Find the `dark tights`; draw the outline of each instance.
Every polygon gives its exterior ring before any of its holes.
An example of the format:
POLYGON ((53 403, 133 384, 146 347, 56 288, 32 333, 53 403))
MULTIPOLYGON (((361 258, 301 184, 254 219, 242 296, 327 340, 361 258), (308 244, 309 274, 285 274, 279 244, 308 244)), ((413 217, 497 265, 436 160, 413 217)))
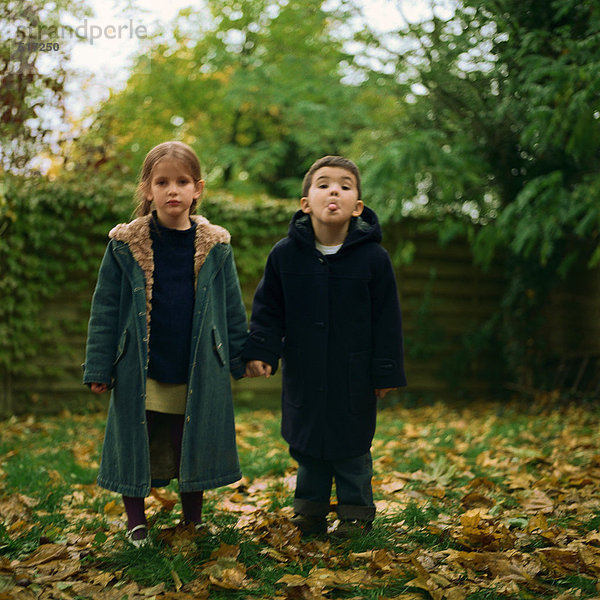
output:
MULTIPOLYGON (((203 491, 198 491, 196 492, 181 492, 182 511, 185 523, 191 523, 200 524, 202 520, 203 491)), ((139 525, 147 525, 145 513, 144 497, 133 497, 123 496, 124 503, 128 521, 127 528, 130 530, 139 525)))
MULTIPOLYGON (((171 433, 171 442, 175 452, 178 462, 181 455, 184 419, 184 415, 171 415, 161 414, 151 411, 147 411, 147 423, 149 435, 151 434, 156 418, 170 419, 171 423, 170 431, 171 433)), ((193 492, 181 492, 182 510, 185 522, 199 524, 202 520, 203 491, 197 491, 193 492)), ((139 525, 147 525, 145 513, 144 497, 139 497, 122 496, 128 520, 128 529, 130 530, 139 525)))

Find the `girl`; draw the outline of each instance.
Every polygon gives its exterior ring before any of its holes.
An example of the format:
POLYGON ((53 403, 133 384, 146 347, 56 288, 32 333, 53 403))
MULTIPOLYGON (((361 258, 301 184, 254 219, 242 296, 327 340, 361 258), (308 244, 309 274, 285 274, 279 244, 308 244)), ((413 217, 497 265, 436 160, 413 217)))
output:
POLYGON ((128 522, 128 537, 137 547, 145 542, 148 533, 143 501, 153 487, 167 484, 170 479, 178 478, 185 523, 201 524, 203 490, 229 484, 241 478, 236 445, 230 377, 242 378, 245 368, 240 355, 247 337, 247 323, 228 231, 193 213, 204 189, 199 162, 192 148, 180 142, 166 142, 150 150, 143 163, 137 193, 137 219, 110 230, 109 241, 100 269, 92 303, 84 368, 84 382, 96 393, 111 392, 98 485, 123 495, 128 522))

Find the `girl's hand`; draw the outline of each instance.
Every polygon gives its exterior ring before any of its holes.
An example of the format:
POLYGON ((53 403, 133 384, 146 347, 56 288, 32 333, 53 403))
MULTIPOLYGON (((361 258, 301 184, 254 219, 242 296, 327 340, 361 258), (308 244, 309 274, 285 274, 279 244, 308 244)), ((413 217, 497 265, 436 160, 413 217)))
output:
POLYGON ((103 383, 91 383, 90 385, 90 389, 92 392, 97 394, 101 394, 107 391, 108 387, 108 385, 103 383))
POLYGON ((269 379, 272 369, 270 364, 257 360, 253 360, 247 362, 246 366, 245 377, 255 377, 264 376, 269 379))
POLYGON ((375 393, 377 398, 379 399, 383 399, 390 391, 394 391, 398 389, 399 388, 383 388, 379 389, 375 389, 375 393))

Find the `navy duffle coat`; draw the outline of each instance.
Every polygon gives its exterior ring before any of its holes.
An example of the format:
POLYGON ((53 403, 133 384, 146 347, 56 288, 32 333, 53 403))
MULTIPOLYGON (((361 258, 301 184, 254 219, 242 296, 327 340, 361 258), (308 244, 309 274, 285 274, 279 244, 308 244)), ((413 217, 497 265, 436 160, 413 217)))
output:
MULTIPOLYGON (((129 496, 147 496, 151 488, 150 452, 145 409, 146 386, 154 262, 148 216, 114 227, 101 265, 92 303, 84 368, 84 383, 106 383, 112 387, 98 482, 102 487, 129 496)), ((246 369, 240 355, 247 338, 247 322, 228 232, 200 216, 191 216, 196 223, 194 266, 196 281, 187 400, 178 486, 183 493, 227 485, 241 478, 236 442, 230 374, 239 379, 246 369)))
POLYGON ((395 277, 389 256, 380 244, 381 230, 375 213, 366 207, 360 217, 352 218, 345 242, 336 254, 326 256, 317 250, 310 217, 299 210, 292 219, 287 237, 276 244, 269 255, 263 277, 256 290, 250 325, 250 337, 243 355, 245 359, 261 360, 270 364, 275 371, 282 357, 282 435, 292 448, 310 456, 332 460, 357 456, 369 451, 375 430, 377 405, 375 389, 405 386, 401 313, 395 277))

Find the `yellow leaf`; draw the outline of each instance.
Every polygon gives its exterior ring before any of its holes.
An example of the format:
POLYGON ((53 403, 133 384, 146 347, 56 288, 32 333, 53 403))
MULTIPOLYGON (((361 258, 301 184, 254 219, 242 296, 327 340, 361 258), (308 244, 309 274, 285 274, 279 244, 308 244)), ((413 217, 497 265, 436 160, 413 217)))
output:
POLYGON ((289 586, 300 586, 306 583, 306 578, 300 575, 290 574, 286 574, 279 579, 276 583, 278 584, 280 583, 285 584, 289 586))
POLYGON ((178 574, 175 570, 171 570, 171 576, 173 580, 175 587, 176 591, 179 591, 182 587, 183 585, 181 580, 178 574))
POLYGON ((460 517, 460 521, 463 527, 471 527, 475 528, 481 523, 486 513, 485 511, 479 508, 475 508, 467 511, 460 517))
POLYGON ((68 550, 65 545, 51 544, 44 544, 39 547, 29 558, 21 563, 22 566, 28 567, 35 566, 52 561, 68 557, 68 550))
POLYGON ((223 543, 221 543, 220 547, 212 552, 210 558, 211 560, 216 559, 220 557, 224 557, 236 559, 239 555, 240 551, 239 545, 230 545, 223 543))
POLYGON ((120 502, 118 502, 115 500, 111 500, 105 504, 104 509, 104 513, 110 516, 120 516, 123 512, 123 507, 120 502))
POLYGON ((551 499, 542 491, 538 489, 534 489, 525 501, 521 505, 525 512, 536 514, 543 513, 547 514, 553 512, 554 508, 554 505, 551 499))

